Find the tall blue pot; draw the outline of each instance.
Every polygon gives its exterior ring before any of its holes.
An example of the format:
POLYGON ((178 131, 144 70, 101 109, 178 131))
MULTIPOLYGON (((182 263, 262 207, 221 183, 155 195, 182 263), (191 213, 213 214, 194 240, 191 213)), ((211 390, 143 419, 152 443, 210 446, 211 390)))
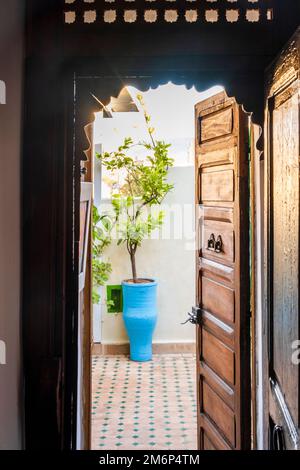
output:
POLYGON ((122 281, 123 299, 123 317, 125 325, 130 342, 130 356, 131 360, 141 362, 152 360, 152 337, 157 321, 157 282, 139 283, 134 284, 126 281, 122 281))

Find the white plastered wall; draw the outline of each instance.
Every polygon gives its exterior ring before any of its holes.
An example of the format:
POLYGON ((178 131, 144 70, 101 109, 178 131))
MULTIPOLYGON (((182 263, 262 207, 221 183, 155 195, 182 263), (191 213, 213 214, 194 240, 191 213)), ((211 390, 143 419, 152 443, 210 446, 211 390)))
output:
MULTIPOLYGON (((169 179, 174 185, 174 189, 166 198, 163 207, 166 214, 166 221, 171 220, 171 225, 174 218, 175 211, 181 217, 185 217, 184 224, 186 236, 182 238, 180 233, 181 227, 176 231, 171 226, 172 239, 155 239, 145 240, 142 246, 137 252, 137 267, 139 277, 148 277, 157 279, 159 284, 158 289, 158 321, 153 340, 156 343, 195 343, 195 327, 190 324, 180 325, 187 318, 187 313, 195 302, 195 256, 193 235, 194 219, 193 209, 194 205, 194 167, 177 167, 170 170, 169 179)), ((106 307, 102 305, 102 334, 101 343, 106 344, 120 344, 128 342, 127 335, 123 324, 122 315, 112 315, 106 313, 106 307)), ((115 241, 105 254, 105 258, 111 260, 113 271, 109 284, 120 284, 122 280, 131 277, 129 256, 124 246, 117 246, 115 241)), ((168 221, 164 229, 168 232, 168 221)))

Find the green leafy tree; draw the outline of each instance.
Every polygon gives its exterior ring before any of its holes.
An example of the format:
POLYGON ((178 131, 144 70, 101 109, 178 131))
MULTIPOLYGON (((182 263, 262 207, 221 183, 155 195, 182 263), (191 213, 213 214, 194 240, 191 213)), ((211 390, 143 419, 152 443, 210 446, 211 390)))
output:
POLYGON ((112 270, 111 264, 102 260, 102 256, 106 248, 111 244, 112 238, 111 234, 114 226, 114 222, 108 214, 100 215, 96 207, 94 205, 93 210, 92 239, 93 239, 92 250, 92 267, 93 283, 92 300, 94 304, 98 304, 100 301, 100 296, 97 288, 106 284, 108 280, 112 270))
POLYGON ((125 182, 118 194, 112 195, 112 203, 114 211, 114 216, 118 231, 118 245, 125 244, 130 257, 133 281, 137 283, 136 252, 141 245, 143 240, 151 234, 151 232, 163 224, 164 216, 163 210, 156 215, 148 214, 150 206, 160 205, 167 194, 173 189, 173 185, 167 181, 168 171, 175 161, 169 156, 169 149, 170 145, 161 140, 156 140, 154 136, 155 130, 151 125, 151 119, 145 108, 142 96, 138 94, 137 98, 143 107, 145 120, 149 137, 149 142, 140 142, 134 143, 131 137, 125 138, 123 143, 115 152, 105 152, 101 154, 96 154, 106 169, 114 172, 121 171, 126 173, 125 182), (137 146, 142 147, 146 150, 146 158, 142 161, 134 158, 134 150, 137 146))

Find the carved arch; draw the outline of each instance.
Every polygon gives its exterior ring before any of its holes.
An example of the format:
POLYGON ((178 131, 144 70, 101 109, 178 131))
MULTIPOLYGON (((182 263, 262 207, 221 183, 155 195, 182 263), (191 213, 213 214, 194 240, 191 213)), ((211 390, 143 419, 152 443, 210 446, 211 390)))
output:
POLYGON ((93 123, 95 119, 95 113, 107 106, 117 102, 119 98, 124 99, 122 92, 125 86, 133 86, 144 92, 150 89, 157 89, 160 85, 164 85, 170 82, 175 85, 185 85, 187 91, 194 86, 198 92, 204 91, 216 85, 223 85, 228 96, 234 96, 237 102, 243 105, 244 109, 252 115, 253 123, 262 125, 263 115, 263 82, 256 81, 247 76, 232 78, 228 77, 228 74, 219 72, 213 77, 203 77, 191 76, 190 74, 178 76, 172 74, 168 75, 150 76, 146 77, 130 76, 125 77, 115 76, 90 78, 86 77, 80 77, 77 79, 76 114, 77 118, 76 127, 76 157, 80 162, 92 159, 92 139, 93 123), (102 105, 94 99, 97 97, 101 100, 102 105))

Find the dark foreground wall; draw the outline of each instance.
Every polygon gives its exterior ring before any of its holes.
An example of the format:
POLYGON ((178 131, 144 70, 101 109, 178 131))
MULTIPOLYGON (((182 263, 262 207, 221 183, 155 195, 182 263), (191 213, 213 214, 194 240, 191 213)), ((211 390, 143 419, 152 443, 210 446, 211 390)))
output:
POLYGON ((21 365, 20 304, 20 171, 21 137, 22 63, 23 45, 22 0, 0 1, 0 81, 0 146, 0 295, 0 449, 20 449, 22 445, 22 397, 20 369, 21 365))

